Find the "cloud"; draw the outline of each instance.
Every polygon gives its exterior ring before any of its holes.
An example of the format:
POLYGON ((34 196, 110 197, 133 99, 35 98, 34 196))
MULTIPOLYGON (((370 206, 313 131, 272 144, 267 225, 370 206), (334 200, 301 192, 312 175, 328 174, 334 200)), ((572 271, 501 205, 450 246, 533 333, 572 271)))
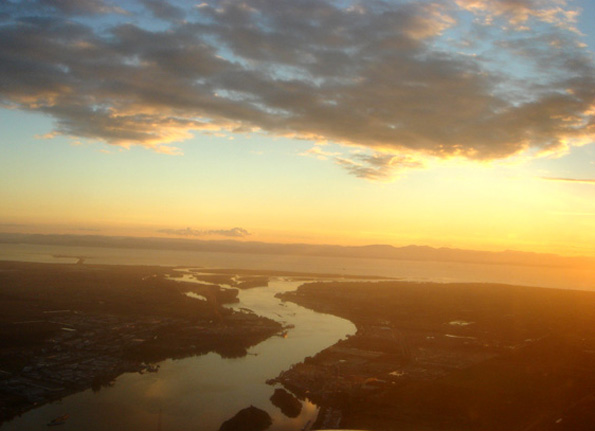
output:
POLYGON ((314 157, 319 159, 320 160, 326 160, 333 157, 337 156, 341 153, 336 152, 328 151, 323 150, 320 146, 315 146, 311 148, 299 154, 299 155, 304 156, 314 157))
POLYGON ((528 30, 527 23, 532 19, 551 24, 574 32, 578 32, 575 26, 579 12, 578 10, 569 8, 567 0, 455 0, 456 4, 463 9, 483 16, 484 24, 492 24, 496 18, 503 18, 514 27, 521 30, 528 30))
POLYGON ((39 0, 39 4, 54 9, 67 15, 93 15, 114 13, 123 14, 126 12, 121 8, 103 0, 39 0))
POLYGON ((182 236, 189 236, 193 237, 202 236, 208 236, 212 235, 237 238, 246 237, 252 234, 244 228, 236 227, 230 229, 208 230, 198 230, 188 227, 184 229, 163 229, 159 230, 160 233, 164 233, 169 235, 182 236))
MULTIPOLYGON (((595 139, 595 67, 573 27, 577 14, 561 0, 502 0, 366 2, 362 3, 327 0, 259 0, 203 2, 198 6, 141 0, 142 8, 125 9, 120 3, 94 0, 31 0, 22 4, 3 2, 0 6, 0 106, 42 113, 54 119, 56 128, 47 136, 65 135, 80 139, 97 140, 126 148, 136 144, 164 153, 181 153, 172 145, 189 139, 198 133, 248 133, 252 131, 363 148, 374 154, 414 154, 444 158, 459 157, 480 160, 506 158, 522 152, 555 153, 561 148, 595 139), (469 12, 484 20, 471 26, 475 39, 459 24, 469 12), (511 28, 485 24, 511 20, 511 28), (461 51, 465 41, 478 40, 461 51)), ((385 178, 388 164, 405 165, 400 159, 372 156, 368 159, 344 159, 337 161, 352 174, 368 178, 385 178)))
POLYGON ((410 156, 387 154, 374 154, 370 155, 360 154, 356 154, 351 159, 339 157, 336 158, 336 163, 346 169, 351 175, 371 181, 376 182, 389 182, 395 180, 403 170, 416 169, 422 168, 426 165, 422 161, 417 160, 410 156))
POLYGON ((170 21, 179 21, 184 19, 185 14, 183 10, 171 4, 167 1, 163 0, 139 0, 152 14, 155 18, 170 21))
POLYGON ((595 185, 595 179, 589 179, 573 178, 551 177, 541 177, 541 179, 549 181, 564 182, 578 183, 595 185))

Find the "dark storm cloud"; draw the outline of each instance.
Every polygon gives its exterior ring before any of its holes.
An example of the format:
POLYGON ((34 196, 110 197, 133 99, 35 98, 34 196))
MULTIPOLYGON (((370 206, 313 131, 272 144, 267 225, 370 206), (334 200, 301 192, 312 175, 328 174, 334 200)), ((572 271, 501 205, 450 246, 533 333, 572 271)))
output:
POLYGON ((238 132, 260 130, 274 135, 335 142, 380 151, 375 157, 337 160, 352 174, 367 178, 384 176, 388 167, 407 166, 409 158, 394 154, 415 152, 440 157, 460 156, 481 160, 507 157, 523 151, 552 152, 594 136, 595 68, 578 43, 572 27, 574 16, 552 1, 520 1, 392 2, 372 1, 349 5, 329 0, 256 0, 207 2, 185 10, 168 2, 139 0, 149 14, 142 25, 126 3, 64 0, 53 2, 39 0, 17 7, 11 1, 0 7, 0 33, 0 104, 19 109, 42 112, 54 118, 58 134, 101 140, 118 146, 142 145, 164 152, 176 152, 168 145, 190 138, 193 132, 223 130, 238 132), (499 41, 497 26, 489 33, 492 46, 516 64, 514 73, 484 54, 464 54, 437 44, 446 29, 456 30, 458 13, 463 9, 484 17, 483 28, 500 17, 512 17, 522 31, 506 30, 499 41), (145 24, 153 16, 173 23, 166 28, 145 24), (71 17, 80 14, 103 16, 96 24, 71 17), (529 28, 534 21, 541 23, 539 31, 529 28))

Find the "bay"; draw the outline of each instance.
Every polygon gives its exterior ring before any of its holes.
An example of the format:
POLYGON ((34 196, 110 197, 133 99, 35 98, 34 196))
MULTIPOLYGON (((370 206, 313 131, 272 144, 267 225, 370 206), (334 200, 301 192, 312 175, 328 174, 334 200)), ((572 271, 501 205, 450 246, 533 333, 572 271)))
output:
POLYGON ((578 268, 535 266, 479 264, 455 262, 444 262, 307 256, 252 254, 166 250, 54 246, 23 244, 0 244, 0 260, 35 261, 35 262, 70 263, 76 262, 78 256, 85 256, 88 264, 191 266, 214 268, 235 268, 263 270, 293 271, 311 273, 331 273, 335 274, 392 277, 408 281, 461 282, 484 282, 581 290, 595 290, 595 268, 578 268))

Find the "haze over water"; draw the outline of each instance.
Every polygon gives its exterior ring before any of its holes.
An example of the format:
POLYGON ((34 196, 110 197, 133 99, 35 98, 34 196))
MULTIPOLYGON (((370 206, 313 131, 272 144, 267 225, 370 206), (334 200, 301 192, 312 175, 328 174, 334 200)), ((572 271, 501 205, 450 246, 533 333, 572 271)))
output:
MULTIPOLYGON (((199 0, 0 0, 0 238, 0 260, 7 261, 241 269, 326 274, 386 277, 407 281, 493 283, 595 291, 595 206, 595 1, 591 0, 199 0), (207 241, 301 246, 304 255, 109 248, 140 243, 130 239, 177 242, 207 241), (495 255, 507 264, 484 264, 465 253, 427 253, 442 261, 314 256, 309 247, 367 248, 360 256, 415 256, 369 252, 372 245, 409 252, 412 247, 495 255), (97 247, 18 244, 26 235, 97 247), (584 262, 581 268, 551 262, 584 262)), ((274 431, 294 430, 315 415, 317 407, 305 401, 301 416, 292 423, 268 402, 273 389, 262 382, 354 331, 351 323, 277 301, 273 293, 298 287, 299 281, 275 279, 268 288, 240 292, 240 305, 295 325, 286 338, 273 337, 253 348, 245 358, 223 359, 215 354, 164 362, 158 374, 120 376, 114 388, 83 392, 30 412, 0 428, 4 431, 45 429, 47 421, 68 411, 73 415, 63 430, 154 430, 162 414, 164 431, 214 430, 241 409, 256 402, 275 418, 274 431)), ((13 320, 5 319, 7 334, 21 342, 13 320)), ((554 295, 582 296, 582 292, 548 292, 554 295)), ((48 287, 43 273, 35 287, 48 287)), ((28 313, 30 303, 16 299, 28 313)))
POLYGON ((291 271, 312 273, 390 277, 410 281, 461 282, 499 283, 567 289, 595 290, 595 268, 572 268, 537 266, 493 265, 450 262, 417 261, 303 256, 230 253, 187 251, 54 246, 19 244, 1 244, 0 249, 0 259, 52 263, 75 263, 81 255, 87 258, 85 262, 89 264, 187 266, 210 268, 230 268, 291 271))

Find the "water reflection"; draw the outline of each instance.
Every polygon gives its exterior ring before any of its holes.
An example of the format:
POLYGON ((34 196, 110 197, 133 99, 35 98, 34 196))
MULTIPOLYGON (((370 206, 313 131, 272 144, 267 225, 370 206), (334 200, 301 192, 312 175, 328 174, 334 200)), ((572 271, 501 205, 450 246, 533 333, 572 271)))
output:
POLYGON ((314 312, 290 303, 282 304, 274 295, 279 292, 293 290, 304 281, 272 279, 268 287, 259 287, 241 291, 238 302, 232 308, 244 308, 294 327, 287 330, 287 337, 273 337, 249 349, 246 356, 239 358, 223 358, 214 352, 201 356, 160 362, 159 373, 126 374, 119 377, 114 386, 95 392, 90 389, 31 411, 3 425, 1 431, 23 431, 47 429, 47 421, 67 413, 71 415, 61 430, 78 430, 101 431, 117 429, 136 431, 156 430, 160 420, 162 430, 190 431, 203 430, 218 430, 222 423, 244 408, 253 405, 267 412, 273 420, 271 431, 300 430, 309 420, 314 421, 318 407, 307 401, 301 401, 301 411, 294 417, 289 417, 270 401, 276 388, 265 384, 266 380, 275 377, 283 370, 333 344, 339 339, 355 332, 355 327, 348 321, 329 315, 314 312))
POLYGON ((274 392, 270 399, 273 404, 281 410, 284 415, 290 418, 295 418, 299 416, 302 410, 302 405, 300 401, 295 397, 287 391, 281 388, 277 388, 274 392))

